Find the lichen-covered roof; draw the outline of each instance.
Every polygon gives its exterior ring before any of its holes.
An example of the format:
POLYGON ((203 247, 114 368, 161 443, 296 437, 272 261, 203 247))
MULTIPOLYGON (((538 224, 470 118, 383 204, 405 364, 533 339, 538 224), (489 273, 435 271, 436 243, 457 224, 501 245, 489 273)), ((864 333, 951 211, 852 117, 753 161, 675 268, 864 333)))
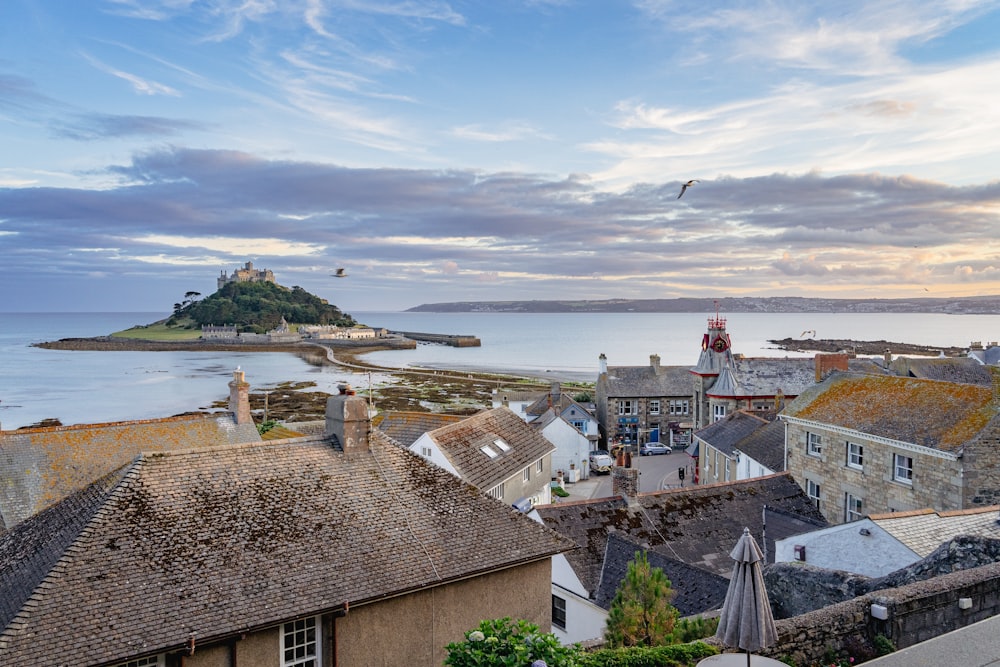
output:
POLYGON ((651 366, 617 366, 608 368, 608 372, 598 380, 603 383, 606 396, 610 398, 629 398, 690 397, 694 391, 694 378, 687 367, 677 366, 660 366, 658 370, 651 366))
POLYGON ((997 413, 992 387, 894 376, 856 375, 836 373, 813 390, 800 396, 785 407, 785 415, 846 428, 868 434, 946 451, 957 451, 980 432, 997 413))
POLYGON ((508 408, 502 407, 483 411, 456 423, 440 427, 428 433, 461 478, 480 489, 487 490, 504 481, 534 462, 555 450, 555 446, 508 408), (494 443, 499 437, 510 447, 509 451, 504 451, 494 443), (481 450, 486 445, 498 455, 492 458, 481 450))
POLYGON ((893 368, 901 366, 905 373, 917 378, 991 386, 993 381, 990 369, 979 363, 974 359, 969 357, 962 358, 935 358, 931 359, 909 358, 898 359, 892 363, 893 368))
POLYGON ((29 572, 0 570, 0 597, 12 601, 0 634, 0 663, 7 667, 32 667, 42 664, 105 664, 180 647, 193 635, 203 642, 341 607, 361 604, 550 557, 573 546, 571 542, 374 432, 370 451, 343 453, 323 439, 304 439, 178 453, 142 455, 108 494, 96 489, 91 501, 58 504, 47 514, 0 537, 0 552, 56 553, 24 565, 29 572))
POLYGON ((88 485, 109 472, 130 462, 141 452, 171 451, 217 447, 221 445, 261 441, 254 423, 237 425, 231 412, 206 415, 200 414, 158 419, 0 431, 0 514, 8 528, 88 485))
POLYGON ((404 447, 409 447, 419 438, 426 433, 445 425, 455 423, 466 418, 466 416, 410 411, 394 411, 388 412, 373 420, 373 425, 404 447))
POLYGON ((998 512, 1000 505, 960 510, 937 512, 931 509, 873 515, 868 518, 922 558, 927 556, 943 543, 960 535, 970 535, 995 539, 1000 538, 1000 525, 998 525, 998 512))
POLYGON ((657 551, 650 550, 615 533, 610 533, 608 539, 599 585, 593 600, 605 610, 609 609, 618 589, 625 577, 630 563, 634 560, 636 551, 645 551, 650 566, 661 569, 671 583, 674 594, 671 603, 680 613, 682 617, 691 616, 721 607, 726 595, 729 583, 728 579, 717 574, 691 566, 657 551))
MULTIPOLYGON (((620 497, 615 497, 538 506, 534 509, 546 525, 575 541, 580 548, 565 555, 587 591, 595 591, 600 581, 600 572, 609 533, 614 532, 687 564, 727 577, 731 574, 732 564, 729 554, 746 526, 760 540, 764 505, 790 514, 804 517, 820 526, 828 525, 813 503, 786 472, 754 479, 639 494, 637 507, 620 497)), ((767 539, 769 553, 773 555, 773 539, 781 539, 769 528, 767 539)))

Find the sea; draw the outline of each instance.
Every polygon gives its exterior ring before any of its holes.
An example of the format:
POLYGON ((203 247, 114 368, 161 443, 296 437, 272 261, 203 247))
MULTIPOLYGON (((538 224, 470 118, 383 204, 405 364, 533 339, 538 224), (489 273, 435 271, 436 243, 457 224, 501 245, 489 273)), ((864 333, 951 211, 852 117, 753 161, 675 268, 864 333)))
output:
MULTIPOLYGON (((157 418, 207 409, 226 398, 234 369, 241 368, 254 391, 269 391, 286 382, 311 382, 314 390, 335 393, 337 384, 347 381, 361 391, 369 385, 392 382, 392 375, 353 373, 340 367, 310 365, 294 354, 247 352, 104 352, 45 350, 31 344, 64 338, 99 336, 163 319, 167 313, 0 313, 0 429, 10 430, 56 418, 64 425, 157 418)), ((434 312, 351 312, 357 320, 371 326, 403 331, 471 335, 481 339, 481 347, 462 348, 422 343, 416 349, 373 352, 364 357, 377 365, 395 368, 418 367, 467 371, 482 370, 566 381, 595 381, 602 352, 610 366, 648 365, 652 354, 659 355, 662 365, 695 365, 703 336, 712 313, 438 313, 434 312)), ((967 347, 972 341, 991 342, 1000 339, 1000 315, 776 313, 723 313, 735 352, 751 357, 789 357, 814 355, 777 350, 768 340, 812 336, 819 338, 892 341, 943 347, 967 347)))

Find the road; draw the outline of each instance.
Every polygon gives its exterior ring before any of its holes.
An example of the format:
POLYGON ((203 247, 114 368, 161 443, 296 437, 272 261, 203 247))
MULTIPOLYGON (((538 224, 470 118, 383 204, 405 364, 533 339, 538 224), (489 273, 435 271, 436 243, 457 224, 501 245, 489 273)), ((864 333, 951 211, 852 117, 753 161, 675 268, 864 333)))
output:
MULTIPOLYGON (((637 468, 640 472, 640 492, 650 492, 693 485, 693 459, 681 450, 669 454, 648 456, 637 456, 632 458, 633 467, 637 468), (685 478, 682 482, 678 476, 678 471, 682 466, 685 470, 685 478)), ((597 487, 591 497, 607 497, 612 495, 612 486, 611 475, 592 475, 591 479, 597 478, 597 487)))

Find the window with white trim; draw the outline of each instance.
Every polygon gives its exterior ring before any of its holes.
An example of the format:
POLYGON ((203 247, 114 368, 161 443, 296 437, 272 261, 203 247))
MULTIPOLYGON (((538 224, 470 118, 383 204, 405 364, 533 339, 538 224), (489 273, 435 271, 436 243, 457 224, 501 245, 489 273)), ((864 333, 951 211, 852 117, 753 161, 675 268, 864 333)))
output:
POLYGON ((543 459, 538 459, 540 460, 536 461, 535 469, 538 474, 542 473, 544 469, 543 459))
POLYGON ((623 400, 618 403, 618 415, 633 415, 637 414, 637 402, 632 400, 623 400))
POLYGON ((649 403, 649 415, 660 415, 660 400, 651 400, 649 403))
POLYGON ((725 418, 726 414, 726 406, 724 405, 717 404, 713 406, 713 413, 714 421, 719 421, 725 418))
POLYGON ((893 454, 893 480, 907 484, 912 484, 913 470, 913 458, 899 454, 893 454))
POLYGON ((552 611, 551 615, 552 619, 552 625, 560 629, 565 630, 566 628, 566 600, 553 594, 552 597, 552 611))
POLYGON ((320 667, 320 645, 318 628, 322 626, 318 617, 310 617, 282 625, 282 642, 281 667, 320 667))
POLYGON ((499 484, 499 485, 488 491, 487 495, 498 500, 504 500, 504 484, 499 484))
POLYGON ((165 667, 164 655, 160 655, 147 657, 129 661, 116 666, 117 667, 165 667))
POLYGON ((821 495, 821 488, 819 484, 812 480, 806 479, 806 494, 818 509, 820 507, 821 495))
POLYGON ((671 400, 669 403, 669 408, 670 414, 678 414, 685 415, 689 414, 689 400, 671 400))
POLYGON ((846 446, 847 451, 846 456, 846 463, 848 467, 860 470, 863 469, 863 445, 847 441, 846 446))
POLYGON ((529 482, 531 478, 530 466, 524 468, 522 472, 522 479, 525 483, 529 482))
POLYGON ((818 457, 822 455, 822 436, 816 433, 806 432, 807 442, 806 454, 818 457))
POLYGON ((432 451, 430 447, 428 446, 421 446, 421 455, 425 457, 429 457, 432 455, 432 451))
POLYGON ((863 517, 863 499, 848 492, 845 495, 845 521, 848 522, 859 520, 863 517))

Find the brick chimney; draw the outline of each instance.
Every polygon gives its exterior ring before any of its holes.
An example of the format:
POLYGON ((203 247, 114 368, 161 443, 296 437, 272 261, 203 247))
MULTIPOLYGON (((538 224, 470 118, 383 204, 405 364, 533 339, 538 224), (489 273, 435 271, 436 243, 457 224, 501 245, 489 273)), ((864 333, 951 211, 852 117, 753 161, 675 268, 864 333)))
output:
POLYGON ((233 379, 229 384, 230 392, 228 406, 228 410, 235 415, 236 422, 239 425, 253 423, 249 401, 249 392, 250 384, 245 381, 245 374, 239 366, 233 373, 233 379))
POLYGON ((612 495, 619 495, 625 498, 631 504, 637 500, 639 489, 639 469, 616 465, 612 467, 612 495))
POLYGON ((336 436, 344 453, 368 451, 370 423, 367 402, 361 397, 357 396, 349 384, 342 384, 338 386, 340 394, 329 397, 326 407, 325 434, 336 436))
POLYGON ((838 370, 843 372, 847 372, 849 368, 849 355, 845 353, 838 353, 832 354, 826 353, 816 354, 814 362, 815 368, 815 379, 817 383, 821 381, 834 370, 838 370))

